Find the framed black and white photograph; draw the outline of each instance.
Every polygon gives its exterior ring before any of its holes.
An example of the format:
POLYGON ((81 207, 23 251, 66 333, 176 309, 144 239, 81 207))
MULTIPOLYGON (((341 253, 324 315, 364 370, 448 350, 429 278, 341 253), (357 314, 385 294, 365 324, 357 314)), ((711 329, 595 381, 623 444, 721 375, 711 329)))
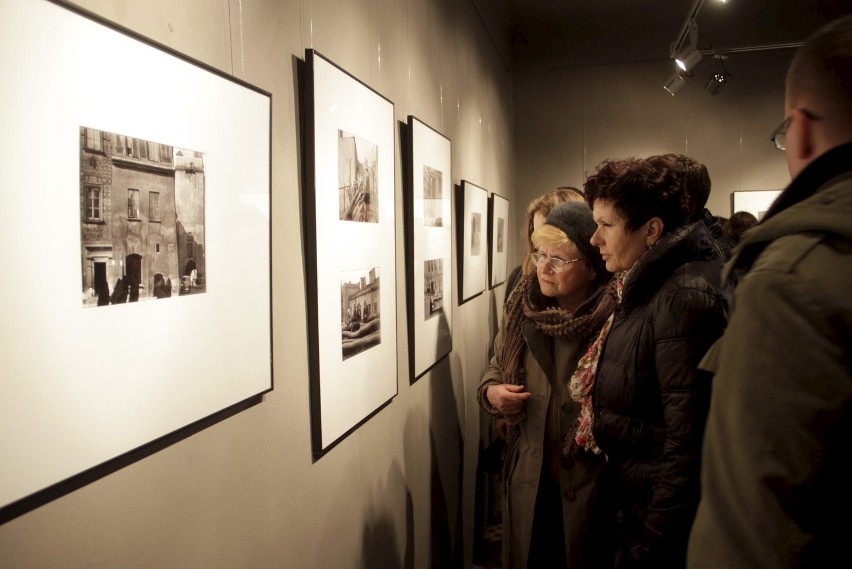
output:
POLYGON ((451 141, 415 117, 408 116, 408 187, 406 204, 409 233, 406 237, 411 249, 408 253, 410 298, 408 303, 409 321, 409 342, 412 379, 419 378, 452 350, 452 311, 453 307, 452 280, 452 214, 451 141))
POLYGON ((0 3, 0 70, 3 76, 0 137, 4 206, 0 211, 0 236, 6 244, 0 253, 5 309, 0 325, 2 373, 0 377, 0 519, 36 506, 129 464, 129 457, 143 457, 254 401, 272 388, 270 199, 271 169, 271 94, 70 5, 46 0, 0 3))
POLYGON ((485 290, 487 278, 487 251, 488 192, 479 186, 464 179, 459 189, 459 230, 458 249, 460 304, 466 302, 485 290))
POLYGON ((756 191, 734 191, 731 195, 732 207, 731 214, 741 211, 745 211, 752 214, 760 221, 783 190, 758 190, 756 191))
POLYGON ((507 240, 509 205, 509 201, 498 194, 492 193, 490 198, 489 211, 490 218, 489 233, 489 248, 490 288, 494 288, 505 281, 507 276, 507 263, 508 257, 507 240))
POLYGON ((81 197, 80 226, 83 303, 84 307, 106 307, 153 298, 162 299, 206 292, 206 278, 204 174, 204 153, 126 135, 80 126, 80 165, 81 197))
POLYGON ((309 330, 312 451, 315 461, 386 405, 397 393, 394 147, 394 104, 314 50, 308 48, 305 59, 305 152, 304 217, 309 330))

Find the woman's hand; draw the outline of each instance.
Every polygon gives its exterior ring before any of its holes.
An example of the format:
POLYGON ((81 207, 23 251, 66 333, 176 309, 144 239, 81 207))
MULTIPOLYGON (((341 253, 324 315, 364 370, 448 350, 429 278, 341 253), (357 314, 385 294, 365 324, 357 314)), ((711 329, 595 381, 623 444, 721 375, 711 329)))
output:
POLYGON ((494 384, 489 386, 486 392, 486 396, 490 404, 506 417, 510 417, 522 413, 524 409, 524 402, 533 394, 524 390, 524 385, 502 384, 494 384))

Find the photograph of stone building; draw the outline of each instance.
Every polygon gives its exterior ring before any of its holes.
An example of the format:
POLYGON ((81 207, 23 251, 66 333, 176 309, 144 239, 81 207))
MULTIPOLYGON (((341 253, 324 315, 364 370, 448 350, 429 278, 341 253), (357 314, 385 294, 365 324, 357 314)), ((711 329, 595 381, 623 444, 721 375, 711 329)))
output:
POLYGON ((380 319, 380 285, 378 268, 372 268, 368 270, 354 271, 348 271, 341 274, 342 354, 344 360, 380 344, 381 340, 380 319))
POLYGON ((378 209, 377 165, 378 157, 378 146, 370 142, 338 129, 338 157, 339 203, 340 220, 361 222, 378 223, 379 218, 378 209))
POLYGON ((443 227, 443 185, 442 183, 443 173, 439 170, 424 164, 423 175, 423 193, 424 215, 424 226, 433 227, 443 227))
POLYGON ((87 127, 80 127, 80 181, 82 293, 84 307, 102 306, 206 292, 205 232, 204 227, 204 155, 200 152, 182 149, 151 141, 87 127))
POLYGON ((443 263, 443 258, 424 260, 424 319, 427 320, 443 312, 443 284, 444 280, 443 263))

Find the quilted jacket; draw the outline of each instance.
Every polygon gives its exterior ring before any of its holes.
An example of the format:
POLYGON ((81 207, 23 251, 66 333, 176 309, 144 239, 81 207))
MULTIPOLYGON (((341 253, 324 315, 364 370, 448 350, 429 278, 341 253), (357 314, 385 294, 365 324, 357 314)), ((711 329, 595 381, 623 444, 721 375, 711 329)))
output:
POLYGON ((721 288, 721 267, 711 260, 712 242, 707 226, 701 221, 677 229, 663 238, 636 263, 625 280, 622 297, 599 361, 594 397, 596 440, 617 471, 620 483, 623 524, 621 567, 683 568, 688 534, 698 502, 701 446, 710 393, 709 374, 697 371, 698 364, 709 347, 722 335, 727 322, 729 290, 721 288))

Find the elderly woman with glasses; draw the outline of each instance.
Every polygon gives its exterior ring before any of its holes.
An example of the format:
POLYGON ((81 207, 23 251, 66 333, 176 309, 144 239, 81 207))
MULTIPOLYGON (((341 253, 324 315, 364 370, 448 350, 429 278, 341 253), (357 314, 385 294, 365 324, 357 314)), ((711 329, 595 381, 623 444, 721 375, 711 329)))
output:
POLYGON ((590 208, 583 202, 565 202, 551 209, 544 224, 532 233, 534 272, 523 274, 504 305, 503 323, 494 343, 494 356, 478 388, 478 402, 488 412, 505 417, 511 425, 503 468, 503 568, 611 567, 616 543, 616 517, 612 492, 605 489, 609 464, 591 439, 591 388, 594 382, 594 370, 589 365, 595 340, 615 307, 615 293, 611 278, 596 247, 589 243, 595 228, 590 208))
POLYGON ((618 307, 600 335, 601 351, 595 362, 597 367, 594 395, 593 438, 608 458, 618 480, 622 526, 618 568, 684 568, 687 542, 699 499, 699 476, 702 437, 710 400, 710 377, 697 369, 699 362, 713 343, 722 335, 727 322, 728 289, 721 289, 721 267, 713 259, 712 238, 703 220, 690 222, 693 207, 681 173, 683 162, 673 155, 602 162, 584 184, 597 227, 590 243, 598 247, 607 269, 615 274, 618 307))

